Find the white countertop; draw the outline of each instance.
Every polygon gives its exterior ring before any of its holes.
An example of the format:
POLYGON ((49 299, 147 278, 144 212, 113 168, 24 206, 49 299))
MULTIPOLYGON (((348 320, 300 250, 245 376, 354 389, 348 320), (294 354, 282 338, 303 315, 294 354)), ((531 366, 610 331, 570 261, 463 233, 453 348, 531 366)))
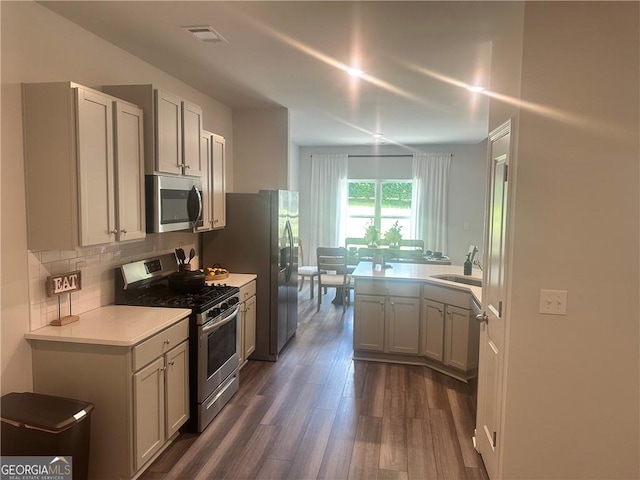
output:
POLYGON ((81 314, 78 321, 62 326, 47 326, 25 334, 26 339, 37 340, 118 346, 132 346, 159 332, 191 314, 191 309, 114 305, 108 305, 81 314))
POLYGON ((240 288, 252 281, 257 279, 257 274, 252 274, 230 273, 228 277, 224 279, 212 281, 205 282, 210 285, 213 284, 215 285, 224 284, 231 286, 240 288))
MULTIPOLYGON (((448 281, 443 279, 434 278, 435 275, 450 275, 463 276, 463 267, 452 265, 418 264, 404 263, 386 263, 392 268, 386 268, 379 270, 373 270, 371 262, 360 262, 351 275, 355 278, 370 279, 393 280, 412 280, 431 283, 467 291, 470 292, 481 304, 482 298, 482 288, 461 283, 448 281)), ((482 273, 479 269, 474 268, 471 275, 466 277, 482 280, 482 273)))

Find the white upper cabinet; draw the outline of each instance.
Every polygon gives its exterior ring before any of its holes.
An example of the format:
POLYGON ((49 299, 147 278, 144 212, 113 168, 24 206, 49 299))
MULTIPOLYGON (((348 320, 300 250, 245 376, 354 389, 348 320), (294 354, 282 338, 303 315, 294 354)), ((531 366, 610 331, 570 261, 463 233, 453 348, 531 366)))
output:
POLYGON ((141 163, 143 155, 142 110, 110 96, 70 82, 40 84, 23 84, 23 107, 28 237, 28 249, 33 250, 74 250, 79 247, 145 238, 143 180, 141 163))
POLYGON ((140 108, 121 101, 114 101, 115 113, 115 161, 117 181, 116 203, 118 224, 117 240, 126 240, 141 239, 146 236, 145 217, 144 182, 143 114, 140 108))
POLYGON ((176 175, 185 175, 199 177, 203 174, 200 167, 201 149, 200 138, 202 130, 202 108, 162 89, 158 89, 149 83, 141 85, 110 85, 102 87, 103 91, 110 94, 140 106, 148 120, 144 126, 145 142, 145 174, 164 173, 176 175))
POLYGON ((221 228, 226 226, 226 184, 225 180, 226 170, 225 145, 225 140, 223 136, 213 134, 212 139, 212 158, 211 162, 212 168, 212 212, 213 228, 221 228))
POLYGON ((202 173, 203 197, 203 226, 196 229, 196 231, 206 231, 214 229, 222 228, 226 226, 226 194, 225 171, 225 141, 224 137, 203 130, 200 138, 201 146, 201 157, 200 168, 202 173))
POLYGON ((202 176, 202 171, 200 167, 201 155, 202 112, 202 109, 198 106, 182 100, 182 137, 183 141, 182 156, 183 173, 187 175, 196 176, 202 176))
POLYGON ((181 100, 177 97, 166 92, 155 90, 155 141, 156 159, 154 169, 160 172, 178 174, 183 174, 182 149, 182 113, 181 100))

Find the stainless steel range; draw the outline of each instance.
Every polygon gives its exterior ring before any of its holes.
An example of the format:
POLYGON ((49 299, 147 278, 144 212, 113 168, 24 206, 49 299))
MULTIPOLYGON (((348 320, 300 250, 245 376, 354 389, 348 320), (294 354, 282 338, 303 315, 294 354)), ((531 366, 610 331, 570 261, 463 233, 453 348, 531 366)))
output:
POLYGON ((190 319, 190 417, 189 425, 193 431, 202 432, 239 388, 239 337, 238 332, 239 288, 224 285, 212 286, 205 285, 201 291, 195 294, 177 294, 169 288, 167 277, 178 270, 178 264, 173 253, 129 263, 117 268, 115 274, 116 304, 161 307, 191 308, 192 312, 190 319))

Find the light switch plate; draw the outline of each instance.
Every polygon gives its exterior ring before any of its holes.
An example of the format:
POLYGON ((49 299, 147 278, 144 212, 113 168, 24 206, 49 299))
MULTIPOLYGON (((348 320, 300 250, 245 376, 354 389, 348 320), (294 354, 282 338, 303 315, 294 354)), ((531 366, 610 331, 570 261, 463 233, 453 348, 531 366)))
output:
POLYGON ((567 315, 567 298, 568 292, 563 290, 546 290, 542 289, 540 292, 540 298, 539 313, 551 315, 567 315))

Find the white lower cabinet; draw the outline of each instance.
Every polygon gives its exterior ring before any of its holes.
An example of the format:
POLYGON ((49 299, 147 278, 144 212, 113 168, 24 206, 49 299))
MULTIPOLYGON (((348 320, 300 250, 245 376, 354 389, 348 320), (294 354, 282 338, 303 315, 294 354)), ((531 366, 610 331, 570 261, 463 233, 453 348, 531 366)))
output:
POLYGON ((478 363, 479 331, 474 331, 474 327, 477 327, 477 322, 471 318, 471 314, 470 310, 448 305, 447 304, 446 311, 444 357, 445 364, 461 370, 466 371, 476 368, 478 363))
POLYGON ((420 288, 419 284, 408 282, 383 282, 363 280, 357 280, 355 290, 354 323, 354 350, 359 350, 405 354, 418 354, 419 350, 420 306, 419 294, 420 288), (375 295, 382 292, 385 295, 375 295))
POLYGON ((424 285, 420 341, 420 354, 463 372, 472 372, 477 368, 479 340, 479 330, 477 322, 472 317, 470 308, 471 300, 470 294, 459 290, 431 285, 424 285))
POLYGON ((240 363, 241 368, 247 361, 249 356, 255 351, 256 343, 256 282, 254 280, 241 287, 239 295, 240 301, 239 329, 240 335, 239 345, 240 363))
POLYGON ((128 479, 139 476, 142 471, 164 447, 189 417, 188 318, 186 318, 133 346, 120 346, 44 341, 32 341, 34 392, 75 398, 93 403, 95 407, 91 419, 89 479, 128 479))
POLYGON ((354 307, 354 350, 364 350, 381 352, 384 351, 385 302, 385 297, 381 296, 365 295, 361 295, 356 292, 354 307))
POLYGON ((137 471, 158 452, 167 440, 173 436, 189 417, 188 377, 188 341, 185 341, 134 374, 135 465, 137 471))
POLYGON ((421 326, 420 347, 420 353, 425 356, 441 362, 444 362, 444 328, 445 308, 444 304, 424 299, 422 307, 421 326))
POLYGON ((356 278, 354 309, 354 359, 423 364, 460 379, 467 379, 476 374, 478 361, 479 331, 478 323, 472 317, 470 308, 471 294, 463 290, 443 287, 427 282, 400 280, 379 280, 356 278))

